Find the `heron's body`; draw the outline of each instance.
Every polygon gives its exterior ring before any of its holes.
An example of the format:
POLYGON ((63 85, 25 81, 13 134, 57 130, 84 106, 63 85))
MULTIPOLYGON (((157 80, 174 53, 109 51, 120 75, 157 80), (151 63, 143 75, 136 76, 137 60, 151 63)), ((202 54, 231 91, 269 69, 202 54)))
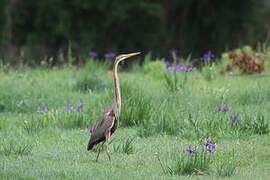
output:
MULTIPOLYGON (((110 157, 108 149, 108 141, 111 135, 114 133, 118 126, 119 119, 121 108, 121 102, 120 85, 118 76, 117 71, 119 63, 123 60, 135 55, 140 54, 138 53, 132 53, 130 54, 126 54, 118 56, 116 58, 113 69, 114 90, 114 97, 112 107, 105 111, 100 121, 98 121, 91 131, 91 137, 88 144, 87 149, 87 150, 91 150, 93 147, 101 142, 106 142, 106 152, 110 160, 110 157)), ((98 151, 96 162, 98 159, 100 150, 98 150, 98 151)))
POLYGON ((105 111, 103 116, 101 120, 93 127, 90 140, 88 145, 87 150, 91 150, 93 147, 101 142, 105 141, 106 137, 105 136, 106 130, 109 130, 111 135, 114 133, 118 126, 118 119, 116 119, 115 115, 112 110, 111 108, 109 111, 105 111))

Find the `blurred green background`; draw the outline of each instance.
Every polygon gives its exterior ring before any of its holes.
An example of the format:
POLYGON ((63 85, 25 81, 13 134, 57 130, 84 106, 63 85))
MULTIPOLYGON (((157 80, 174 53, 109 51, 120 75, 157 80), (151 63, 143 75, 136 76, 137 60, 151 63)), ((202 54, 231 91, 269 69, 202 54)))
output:
POLYGON ((209 49, 217 53, 247 44, 254 46, 259 42, 266 42, 269 35, 270 27, 270 5, 269 1, 263 0, 248 0, 242 1, 228 0, 224 1, 216 0, 174 0, 166 1, 158 0, 154 1, 148 0, 72 0, 68 1, 62 0, 0 0, 0 58, 11 63, 18 63, 21 57, 27 57, 24 61, 40 61, 40 59, 54 57, 55 64, 60 60, 59 56, 68 52, 71 47, 74 56, 79 58, 87 55, 88 51, 92 50, 102 53, 110 51, 117 52, 123 52, 139 50, 145 52, 150 52, 157 56, 165 56, 171 49, 179 49, 182 55, 186 55, 191 53, 196 56, 209 49))

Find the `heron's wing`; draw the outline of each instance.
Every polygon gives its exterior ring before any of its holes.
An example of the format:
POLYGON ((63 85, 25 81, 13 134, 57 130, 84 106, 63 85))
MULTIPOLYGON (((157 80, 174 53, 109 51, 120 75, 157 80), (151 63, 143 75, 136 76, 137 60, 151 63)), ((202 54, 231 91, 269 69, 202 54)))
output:
POLYGON ((115 116, 109 112, 105 113, 104 112, 102 119, 98 122, 97 123, 92 129, 91 137, 89 142, 88 147, 91 146, 95 146, 93 145, 97 144, 105 139, 105 132, 113 127, 115 120, 115 116))
POLYGON ((88 127, 88 132, 90 132, 90 134, 93 134, 96 130, 100 128, 100 125, 101 127, 103 123, 104 124, 105 119, 109 118, 105 116, 108 116, 108 113, 109 115, 112 109, 110 108, 108 108, 104 110, 102 114, 102 116, 99 121, 97 121, 95 125, 89 128, 88 127))

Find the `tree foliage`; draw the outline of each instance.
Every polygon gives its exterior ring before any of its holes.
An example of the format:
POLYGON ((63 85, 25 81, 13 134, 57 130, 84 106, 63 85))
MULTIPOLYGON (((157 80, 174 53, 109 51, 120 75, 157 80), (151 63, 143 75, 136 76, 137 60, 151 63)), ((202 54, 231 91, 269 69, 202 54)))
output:
POLYGON ((39 55, 49 54, 55 56, 61 51, 67 51, 69 42, 72 42, 72 49, 77 54, 84 54, 91 49, 101 52, 113 50, 120 52, 134 50, 151 51, 158 55, 162 54, 170 49, 179 49, 184 53, 199 53, 204 50, 211 49, 218 51, 228 48, 232 48, 241 44, 254 43, 265 38, 270 25, 269 10, 269 3, 267 4, 263 1, 252 0, 240 1, 228 0, 224 1, 214 0, 176 0, 166 1, 158 0, 154 1, 148 0, 117 0, 113 1, 107 0, 73 0, 69 1, 59 0, 49 0, 43 1, 29 0, 25 1, 21 0, 2 0, 0 3, 1 14, 0 18, 1 28, 1 49, 5 51, 6 45, 16 50, 23 48, 31 54, 35 53, 39 55))

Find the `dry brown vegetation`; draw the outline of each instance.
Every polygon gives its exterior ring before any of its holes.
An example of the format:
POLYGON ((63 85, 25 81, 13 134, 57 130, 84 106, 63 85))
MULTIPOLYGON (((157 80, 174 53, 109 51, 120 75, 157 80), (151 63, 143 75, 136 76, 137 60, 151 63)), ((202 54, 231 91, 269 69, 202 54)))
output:
POLYGON ((230 61, 228 65, 227 66, 227 71, 233 71, 233 70, 238 68, 241 72, 246 74, 261 73, 264 69, 264 62, 256 57, 253 53, 249 53, 233 51, 234 52, 229 53, 229 57, 230 61))

